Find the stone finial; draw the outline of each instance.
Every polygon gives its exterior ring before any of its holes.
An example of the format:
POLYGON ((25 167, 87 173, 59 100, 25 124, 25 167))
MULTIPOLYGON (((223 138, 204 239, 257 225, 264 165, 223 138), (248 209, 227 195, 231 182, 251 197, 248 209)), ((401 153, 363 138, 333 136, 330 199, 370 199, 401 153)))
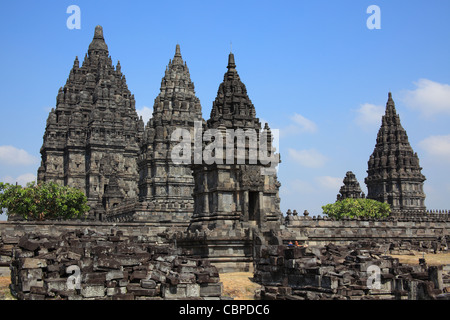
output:
POLYGON ((181 57, 180 45, 178 44, 177 43, 176 48, 175 57, 181 57))
POLYGON ((75 58, 73 67, 77 69, 79 68, 79 63, 78 56, 75 57, 77 58, 75 58))
POLYGON ((296 216, 298 215, 298 213, 294 208, 293 215, 296 216))
POLYGON ((106 51, 106 55, 108 51, 108 48, 105 42, 103 34, 103 28, 99 25, 98 24, 95 28, 94 36, 92 41, 90 45, 89 44, 89 49, 88 51, 90 56, 92 51, 106 51))
POLYGON ((235 70, 236 67, 234 55, 233 53, 230 53, 228 59, 228 65, 227 67, 229 71, 235 70))
POLYGON ((309 212, 306 210, 305 209, 303 215, 305 216, 309 216, 309 212))
POLYGON ((287 213, 285 213, 289 216, 292 214, 291 209, 288 209, 287 213))
POLYGON ((103 30, 102 26, 98 25, 95 27, 94 38, 95 39, 104 39, 103 34, 103 30))

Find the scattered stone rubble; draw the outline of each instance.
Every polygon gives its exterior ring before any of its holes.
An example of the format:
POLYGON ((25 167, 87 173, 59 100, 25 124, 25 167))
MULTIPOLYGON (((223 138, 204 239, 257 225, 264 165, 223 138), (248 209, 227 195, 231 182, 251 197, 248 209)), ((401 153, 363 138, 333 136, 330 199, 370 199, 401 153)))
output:
POLYGON ((261 245, 256 249, 254 280, 262 285, 261 291, 257 294, 258 298, 266 300, 355 300, 372 299, 395 300, 422 300, 437 299, 450 300, 450 266, 428 266, 423 258, 418 265, 407 265, 399 263, 398 259, 385 255, 389 248, 389 244, 379 245, 374 242, 359 242, 344 246, 339 246, 331 244, 321 247, 288 247, 284 245, 261 245), (379 271, 379 289, 373 285, 376 278, 376 273, 370 273, 375 265, 379 271))
POLYGON ((46 235, 28 234, 22 237, 13 249, 11 265, 11 293, 20 300, 130 300, 165 299, 220 299, 223 288, 217 269, 208 260, 188 256, 187 253, 166 244, 157 244, 146 241, 145 237, 123 236, 122 231, 114 231, 109 234, 104 234, 85 229, 86 230, 68 232, 56 237, 46 235))

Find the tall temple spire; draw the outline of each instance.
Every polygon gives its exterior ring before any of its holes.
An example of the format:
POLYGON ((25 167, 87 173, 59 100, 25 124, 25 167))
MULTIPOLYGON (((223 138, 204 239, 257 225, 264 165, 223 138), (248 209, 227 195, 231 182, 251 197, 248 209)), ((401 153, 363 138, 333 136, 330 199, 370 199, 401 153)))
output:
POLYGON ((150 209, 157 209, 161 212, 167 213, 172 221, 179 219, 188 221, 193 211, 193 200, 192 195, 194 183, 190 166, 182 164, 174 164, 171 155, 171 150, 177 142, 171 141, 171 136, 174 130, 182 128, 190 131, 194 131, 194 123, 198 121, 203 123, 200 101, 195 94, 194 84, 191 80, 188 68, 181 55, 180 45, 176 44, 175 55, 166 68, 161 82, 160 93, 154 100, 153 113, 146 126, 143 140, 141 144, 141 151, 143 156, 138 162, 140 172, 139 189, 140 200, 148 204, 150 209))
POLYGON ((207 123, 209 128, 216 128, 223 125, 226 128, 245 128, 260 129, 261 125, 258 118, 256 118, 256 113, 255 108, 247 93, 246 85, 242 82, 236 69, 235 58, 233 52, 228 55, 227 73, 225 73, 223 82, 219 85, 218 92, 211 111, 210 118, 207 123))
POLYGON ((58 91, 56 106, 49 114, 41 150, 42 160, 38 173, 38 181, 51 181, 78 188, 86 193, 91 210, 102 213, 102 198, 106 190, 112 187, 109 181, 116 165, 120 164, 127 168, 126 172, 120 172, 115 178, 125 198, 138 198, 138 175, 136 159, 139 151, 139 144, 144 133, 144 123, 139 118, 135 109, 135 101, 126 84, 125 76, 121 72, 120 62, 114 69, 103 35, 102 26, 96 26, 94 36, 81 67, 76 57, 65 86, 58 91))
POLYGON ((426 209, 424 204, 425 196, 423 189, 423 183, 426 179, 421 172, 421 168, 419 164, 419 158, 410 145, 406 131, 402 126, 400 122, 400 118, 395 109, 395 103, 390 92, 386 106, 386 112, 382 119, 382 124, 379 130, 374 150, 368 161, 368 175, 365 180, 368 190, 367 198, 389 203, 393 211, 412 210, 424 211, 426 209))

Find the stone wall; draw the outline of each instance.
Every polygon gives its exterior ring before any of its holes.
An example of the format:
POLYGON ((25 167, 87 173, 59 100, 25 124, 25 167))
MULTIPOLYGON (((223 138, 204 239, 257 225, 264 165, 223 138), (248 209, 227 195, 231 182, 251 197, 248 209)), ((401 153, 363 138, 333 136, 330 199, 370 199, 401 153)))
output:
POLYGON ((217 269, 208 260, 189 257, 180 249, 176 249, 167 244, 154 244, 143 236, 125 236, 120 230, 109 233, 96 232, 85 229, 63 233, 57 236, 30 234, 21 237, 17 245, 13 249, 13 255, 11 263, 11 291, 19 300, 94 300, 135 300, 158 299, 221 299, 222 287, 217 269))
POLYGON ((346 246, 338 246, 331 244, 321 247, 288 247, 284 245, 263 245, 255 247, 255 268, 254 279, 264 286, 260 294, 260 299, 293 300, 329 300, 334 299, 351 300, 374 299, 392 300, 450 299, 450 281, 449 268, 427 266, 425 261, 421 261, 421 265, 404 265, 399 263, 398 259, 383 255, 387 248, 372 242, 350 244, 346 246), (379 288, 374 282, 378 278, 379 288))
POLYGON ((449 241, 450 229, 450 220, 447 215, 441 215, 440 219, 427 217, 390 218, 378 220, 372 219, 349 219, 335 220, 324 217, 316 217, 293 215, 288 215, 285 219, 285 226, 287 230, 293 234, 294 239, 289 239, 303 241, 311 245, 325 245, 329 243, 340 244, 347 244, 361 240, 374 240, 379 242, 402 243, 409 242, 415 249, 433 250, 433 242, 438 242, 440 246, 447 247, 447 241, 449 241))
POLYGON ((127 222, 117 223, 93 221, 88 221, 68 220, 66 221, 46 221, 38 222, 22 221, 0 222, 0 267, 9 267, 12 255, 12 250, 18 243, 21 237, 28 234, 45 234, 49 236, 57 236, 69 231, 81 230, 94 231, 107 234, 119 230, 126 236, 145 237, 149 243, 162 243, 167 242, 166 233, 169 230, 185 230, 185 225, 179 225, 175 223, 145 223, 127 222))

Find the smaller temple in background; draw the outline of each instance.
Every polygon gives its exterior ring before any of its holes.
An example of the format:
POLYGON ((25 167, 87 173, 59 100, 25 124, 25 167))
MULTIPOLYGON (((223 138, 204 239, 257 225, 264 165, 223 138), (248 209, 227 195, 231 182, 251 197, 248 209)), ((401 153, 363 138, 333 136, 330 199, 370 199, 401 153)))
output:
POLYGON ((360 185, 356 178, 354 173, 352 171, 348 171, 346 174, 345 178, 343 180, 344 185, 340 188, 339 194, 337 196, 337 201, 339 201, 348 198, 365 198, 365 196, 364 192, 362 192, 360 185))

